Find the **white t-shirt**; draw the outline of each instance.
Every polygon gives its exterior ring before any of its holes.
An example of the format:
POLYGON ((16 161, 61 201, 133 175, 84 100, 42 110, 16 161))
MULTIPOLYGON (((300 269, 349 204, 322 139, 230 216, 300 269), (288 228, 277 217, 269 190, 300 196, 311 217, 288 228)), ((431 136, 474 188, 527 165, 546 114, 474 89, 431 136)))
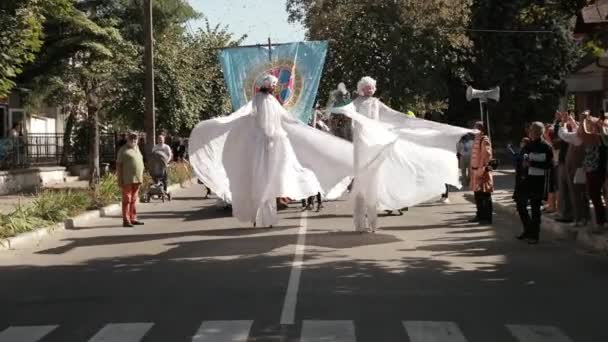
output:
POLYGON ((154 145, 152 152, 155 153, 153 152, 161 151, 166 157, 166 162, 168 163, 172 158, 172 153, 171 149, 168 145, 163 143, 164 144, 158 144, 154 145))

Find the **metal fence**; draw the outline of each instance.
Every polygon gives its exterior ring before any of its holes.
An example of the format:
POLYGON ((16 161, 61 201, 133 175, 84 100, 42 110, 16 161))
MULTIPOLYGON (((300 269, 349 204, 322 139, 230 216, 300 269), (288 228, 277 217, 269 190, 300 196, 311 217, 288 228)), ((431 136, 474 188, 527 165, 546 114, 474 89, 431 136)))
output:
MULTIPOLYGON (((69 151, 65 151, 64 140, 64 134, 60 133, 36 133, 18 137, 0 139, 0 170, 6 170, 17 169, 40 166, 71 165, 78 164, 88 164, 90 157, 90 146, 89 137, 85 135, 73 135, 71 138, 71 147, 69 151), (66 152, 64 164, 64 153, 66 152)), ((115 162, 120 137, 116 132, 100 133, 100 163, 107 163, 111 164, 115 162)), ((140 134, 140 148, 143 152, 145 143, 145 135, 140 134)), ((167 139, 166 143, 171 145, 178 140, 167 139)))
MULTIPOLYGON (((49 166, 60 165, 64 156, 64 134, 58 133, 48 133, 40 134, 36 133, 18 137, 0 139, 0 170, 5 170, 25 168, 35 166, 49 166)), ((88 163, 90 152, 90 145, 86 137, 78 141, 72 137, 72 148, 66 153, 66 164, 84 164, 88 163)), ((114 161, 116 156, 117 136, 115 133, 104 133, 100 135, 100 163, 110 163, 114 161)))

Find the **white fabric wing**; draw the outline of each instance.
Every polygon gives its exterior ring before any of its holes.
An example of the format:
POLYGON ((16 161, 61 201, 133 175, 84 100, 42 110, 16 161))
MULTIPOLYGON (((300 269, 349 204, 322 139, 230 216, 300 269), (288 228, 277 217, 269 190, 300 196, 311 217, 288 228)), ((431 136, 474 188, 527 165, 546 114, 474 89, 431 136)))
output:
POLYGON ((408 141, 413 142, 419 145, 438 148, 450 151, 456 153, 456 146, 461 137, 473 131, 473 130, 460 127, 417 118, 410 117, 389 107, 377 99, 378 104, 379 114, 379 121, 390 125, 392 130, 408 141))
MULTIPOLYGON (((454 132, 470 131, 462 128, 447 127, 453 134, 450 139, 444 138, 441 144, 434 144, 425 140, 438 138, 443 133, 442 126, 429 125, 421 134, 412 124, 409 129, 414 133, 408 136, 390 122, 373 120, 374 115, 363 115, 356 110, 355 103, 332 109, 332 113, 343 114, 351 118, 355 123, 355 186, 352 193, 356 196, 360 193, 365 199, 367 207, 376 204, 376 208, 384 210, 394 210, 419 204, 432 199, 445 191, 445 184, 460 186, 456 154, 449 149, 450 145, 455 150, 457 141, 461 138, 454 132), (446 146, 441 148, 433 145, 446 146)), ((427 124, 424 119, 410 122, 414 124, 427 124)), ((407 120, 404 115, 400 120, 407 120)))
POLYGON ((231 196, 228 179, 222 162, 222 158, 225 141, 229 131, 234 127, 238 120, 250 114, 252 110, 252 105, 250 101, 249 103, 230 115, 224 117, 220 117, 200 122, 192 131, 189 140, 189 149, 188 151, 190 162, 197 177, 219 197, 223 201, 230 203, 231 196))
POLYGON ((276 99, 269 95, 259 94, 254 101, 228 117, 209 120, 199 123, 191 133, 189 151, 192 165, 198 177, 217 195, 227 201, 231 201, 233 208, 233 215, 242 221, 255 221, 261 225, 270 225, 276 223, 276 210, 273 205, 275 197, 290 197, 296 199, 304 198, 320 192, 331 198, 339 197, 344 191, 352 178, 352 144, 303 124, 296 119, 280 105, 276 99))

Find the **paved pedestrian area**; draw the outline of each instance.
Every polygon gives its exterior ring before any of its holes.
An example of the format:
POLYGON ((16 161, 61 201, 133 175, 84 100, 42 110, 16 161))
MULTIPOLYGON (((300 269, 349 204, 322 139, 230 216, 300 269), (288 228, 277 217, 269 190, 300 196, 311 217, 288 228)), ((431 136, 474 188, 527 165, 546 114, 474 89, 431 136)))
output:
POLYGON ((42 342, 103 341, 125 342, 276 341, 550 342, 608 342, 605 320, 608 300, 608 259, 583 252, 567 241, 546 239, 534 247, 513 239, 521 228, 510 216, 498 215, 492 227, 467 223, 475 208, 458 193, 452 193, 450 205, 431 203, 412 208, 402 216, 380 217, 381 229, 377 234, 353 233, 349 198, 328 203, 321 213, 303 212, 295 205, 281 213, 281 224, 273 229, 253 228, 235 221, 227 211, 217 208, 214 200, 203 200, 200 184, 175 192, 173 202, 141 204, 140 217, 147 224, 134 228, 122 228, 119 217, 101 218, 73 230, 59 232, 28 248, 0 252, 0 341, 42 342))

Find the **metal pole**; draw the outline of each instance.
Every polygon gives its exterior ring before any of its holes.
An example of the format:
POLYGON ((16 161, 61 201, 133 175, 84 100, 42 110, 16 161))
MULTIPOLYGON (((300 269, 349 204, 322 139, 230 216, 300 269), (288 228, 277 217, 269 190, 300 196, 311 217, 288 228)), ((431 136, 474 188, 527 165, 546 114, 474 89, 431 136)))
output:
POLYGON ((272 46, 271 39, 269 36, 268 41, 268 50, 269 62, 272 62, 272 54, 271 50, 272 46))
POLYGON ((155 129, 154 87, 153 38, 153 31, 152 4, 153 0, 144 0, 144 6, 145 52, 144 56, 145 72, 145 102, 144 125, 144 130, 146 134, 146 149, 145 154, 150 155, 154 143, 155 129))

